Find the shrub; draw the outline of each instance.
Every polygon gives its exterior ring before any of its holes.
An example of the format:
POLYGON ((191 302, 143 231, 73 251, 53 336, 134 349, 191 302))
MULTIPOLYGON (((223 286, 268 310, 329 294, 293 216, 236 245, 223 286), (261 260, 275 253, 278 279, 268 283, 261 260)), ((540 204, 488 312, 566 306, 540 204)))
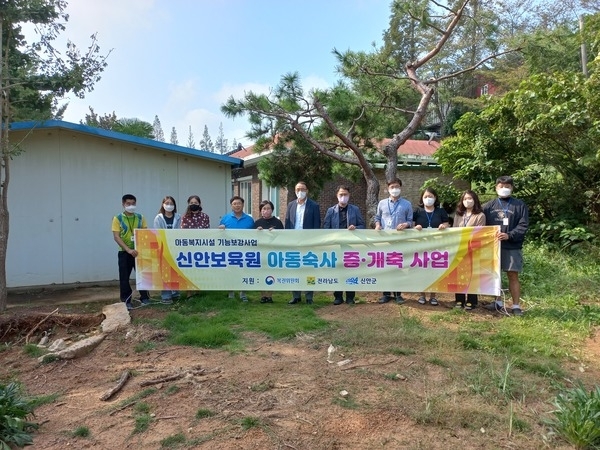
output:
POLYGON ((582 385, 561 393, 557 396, 553 403, 556 408, 553 412, 555 418, 548 423, 556 432, 561 437, 579 449, 596 448, 600 447, 600 387, 598 386, 593 390, 588 393, 582 385))
POLYGON ((14 447, 22 447, 33 443, 31 432, 38 428, 37 424, 26 420, 31 415, 33 415, 33 406, 31 402, 24 397, 18 384, 13 382, 6 385, 0 385, 0 450, 7 450, 14 447))

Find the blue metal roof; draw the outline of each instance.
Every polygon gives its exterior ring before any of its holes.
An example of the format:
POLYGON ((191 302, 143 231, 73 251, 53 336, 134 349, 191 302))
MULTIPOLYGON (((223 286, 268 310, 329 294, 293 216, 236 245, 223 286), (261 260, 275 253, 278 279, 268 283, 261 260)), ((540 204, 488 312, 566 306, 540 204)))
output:
POLYGON ((94 127, 57 120, 48 120, 46 121, 38 121, 16 122, 12 123, 10 129, 14 131, 40 129, 48 129, 55 128, 78 132, 95 136, 153 148, 164 151, 181 154, 192 157, 216 161, 231 165, 235 167, 243 167, 243 160, 230 156, 213 153, 208 151, 193 149, 158 141, 94 127))

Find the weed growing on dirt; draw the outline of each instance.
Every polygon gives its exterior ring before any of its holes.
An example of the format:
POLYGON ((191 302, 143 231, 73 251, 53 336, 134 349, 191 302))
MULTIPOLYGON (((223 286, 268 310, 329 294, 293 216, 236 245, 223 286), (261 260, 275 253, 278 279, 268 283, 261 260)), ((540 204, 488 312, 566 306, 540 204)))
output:
POLYGON ((47 353, 47 351, 45 348, 39 347, 35 344, 27 344, 23 346, 23 352, 27 355, 34 358, 38 358, 43 355, 47 353))
POLYGON ((555 430, 557 434, 568 442, 574 445, 577 449, 600 448, 600 385, 588 392, 581 384, 575 388, 564 390, 558 394, 553 403, 556 409, 552 412, 555 417, 547 422, 555 430))
POLYGON ((186 438, 184 434, 182 433, 177 433, 161 440, 160 442, 161 446, 161 448, 176 448, 186 443, 186 438))
POLYGON ((264 381, 259 383, 256 383, 250 386, 250 390, 254 392, 265 392, 271 389, 273 389, 274 385, 273 381, 269 380, 268 381, 264 381))
POLYGON ((53 393, 51 394, 35 396, 30 399, 31 404, 33 408, 36 408, 43 405, 54 403, 58 399, 61 397, 61 393, 53 393))
POLYGON ((150 351, 155 349, 156 347, 156 343, 154 342, 149 341, 145 341, 139 343, 135 345, 134 350, 137 353, 141 353, 150 351))
POLYGON ((149 427, 153 419, 150 413, 151 409, 150 405, 144 402, 140 402, 135 404, 134 409, 134 416, 135 424, 133 434, 141 433, 146 431, 149 427))
POLYGON ((123 408, 136 403, 137 401, 152 395, 157 392, 157 388, 147 388, 123 400, 116 405, 115 409, 123 408))
POLYGON ((198 409, 195 415, 196 420, 197 419, 201 419, 211 417, 215 415, 216 413, 208 409, 206 409, 200 408, 202 409, 198 409))
POLYGON ((261 420, 257 417, 251 416, 247 416, 243 418, 242 418, 240 422, 241 425, 244 430, 247 430, 253 428, 259 427, 263 425, 261 420))
POLYGON ((71 434, 72 437, 78 437, 85 438, 89 437, 91 433, 90 432, 89 428, 86 426, 78 426, 71 434))
POLYGON ((173 395, 180 391, 180 387, 176 385, 171 385, 166 389, 164 394, 168 396, 169 395, 173 395))

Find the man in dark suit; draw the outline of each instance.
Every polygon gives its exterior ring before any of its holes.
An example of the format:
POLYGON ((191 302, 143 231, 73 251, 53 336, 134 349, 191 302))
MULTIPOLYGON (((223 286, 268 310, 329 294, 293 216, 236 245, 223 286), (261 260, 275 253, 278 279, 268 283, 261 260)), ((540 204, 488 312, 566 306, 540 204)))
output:
MULTIPOLYGON (((297 199, 288 204, 285 221, 285 229, 319 229, 321 225, 320 210, 319 205, 315 202, 307 197, 308 193, 307 184, 303 181, 298 181, 295 187, 295 191, 297 199)), ((300 303, 301 299, 301 291, 294 291, 292 300, 287 303, 292 304, 300 303)), ((307 305, 313 303, 313 291, 305 291, 307 305)))
MULTIPOLYGON (((349 203, 350 194, 349 190, 346 186, 342 185, 337 188, 337 195, 338 203, 328 209, 324 220, 324 229, 345 229, 352 230, 365 228, 365 222, 361 214, 358 206, 349 203)), ((333 305, 338 305, 344 303, 343 295, 343 291, 335 291, 333 305)), ((355 303, 355 291, 346 291, 346 303, 351 304, 355 303)))

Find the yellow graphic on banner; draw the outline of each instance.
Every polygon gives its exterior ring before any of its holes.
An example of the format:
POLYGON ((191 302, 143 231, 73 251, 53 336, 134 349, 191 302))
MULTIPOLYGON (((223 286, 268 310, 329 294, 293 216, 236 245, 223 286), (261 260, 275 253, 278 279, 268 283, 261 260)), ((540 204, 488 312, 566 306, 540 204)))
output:
POLYGON ((136 230, 136 245, 139 255, 136 259, 137 288, 151 290, 261 290, 284 291, 310 290, 317 291, 388 291, 468 293, 496 295, 500 292, 500 248, 496 236, 499 227, 463 227, 440 230, 405 230, 400 232, 383 230, 226 230, 208 229, 186 230, 136 230))

